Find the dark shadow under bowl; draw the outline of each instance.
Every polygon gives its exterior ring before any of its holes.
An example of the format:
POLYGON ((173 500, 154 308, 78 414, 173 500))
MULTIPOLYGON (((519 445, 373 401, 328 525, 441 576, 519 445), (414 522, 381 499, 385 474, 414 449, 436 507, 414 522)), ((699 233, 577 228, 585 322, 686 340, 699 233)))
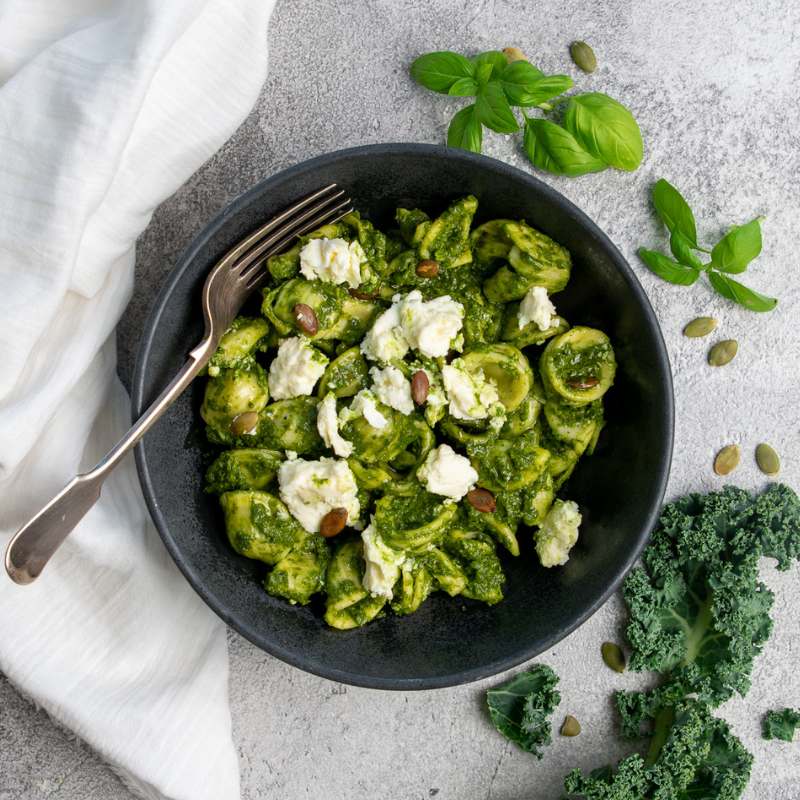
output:
POLYGON ((361 147, 315 158, 263 181, 227 207, 194 241, 166 281, 146 326, 133 381, 133 409, 137 416, 182 365, 188 351, 203 336, 199 297, 207 271, 232 244, 296 199, 330 182, 341 184, 359 209, 379 225, 390 225, 396 205, 418 206, 436 213, 456 198, 472 192, 480 201, 477 222, 497 217, 523 218, 571 250, 575 268, 568 288, 556 296, 557 309, 573 324, 595 325, 610 334, 619 364, 616 384, 606 397, 607 425, 595 454, 582 460, 562 494, 578 501, 584 516, 580 538, 566 567, 547 570, 539 566, 527 532, 521 531, 522 555, 516 559, 503 554, 507 580, 504 601, 493 607, 436 593, 415 614, 404 618, 390 614, 360 629, 343 632, 326 627, 318 606, 298 607, 268 596, 261 586, 262 566, 235 555, 226 540, 217 500, 202 493, 203 455, 197 414, 205 381, 200 380, 172 407, 136 449, 137 466, 150 512, 170 554, 197 592, 223 620, 263 650, 299 668, 344 683, 384 689, 420 689, 453 685, 489 676, 535 656, 571 632, 603 604, 638 557, 657 518, 667 481, 673 441, 673 396, 669 362, 656 318, 643 290, 625 260, 599 228, 569 201, 539 180, 495 160, 444 147, 400 144, 361 147))

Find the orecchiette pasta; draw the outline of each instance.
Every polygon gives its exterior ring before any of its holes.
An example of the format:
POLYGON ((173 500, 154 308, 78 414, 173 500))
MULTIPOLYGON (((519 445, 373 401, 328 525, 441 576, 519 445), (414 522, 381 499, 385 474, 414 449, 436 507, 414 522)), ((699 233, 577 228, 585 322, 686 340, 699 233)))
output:
POLYGON ((603 397, 614 382, 616 364, 612 345, 602 330, 569 324, 558 312, 559 296, 571 277, 571 258, 563 247, 523 221, 495 219, 473 226, 478 200, 468 195, 434 217, 419 209, 400 208, 388 234, 355 212, 302 238, 295 246, 267 261, 269 280, 258 307, 235 319, 210 362, 201 413, 213 454, 206 476, 206 492, 219 496, 228 540, 237 554, 266 564, 264 587, 269 594, 303 606, 317 593, 325 594, 325 621, 338 630, 362 626, 382 614, 410 615, 435 591, 491 604, 503 600, 503 557, 521 557, 520 534, 531 528, 538 553, 551 553, 548 530, 563 532, 557 560, 548 555, 544 563, 561 563, 578 534, 580 514, 574 504, 555 503, 562 518, 546 523, 557 494, 583 455, 594 452, 603 423, 603 397))

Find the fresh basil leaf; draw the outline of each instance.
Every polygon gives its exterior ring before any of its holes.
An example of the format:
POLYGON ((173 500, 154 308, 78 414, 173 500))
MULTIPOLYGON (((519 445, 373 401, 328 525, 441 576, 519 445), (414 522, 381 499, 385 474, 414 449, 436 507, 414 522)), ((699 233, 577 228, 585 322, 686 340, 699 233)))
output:
POLYGON ((469 59, 457 53, 449 51, 439 51, 422 55, 413 61, 410 67, 410 74, 414 80, 430 90, 440 93, 447 94, 450 88, 457 80, 467 77, 473 77, 475 73, 475 66, 469 59))
POLYGON ((704 265, 692 248, 691 244, 684 235, 677 230, 673 230, 670 237, 670 248, 672 253, 676 260, 682 264, 698 269, 703 269, 704 265))
POLYGON ((718 294, 752 311, 759 312, 767 312, 772 310, 778 303, 777 299, 768 297, 746 287, 737 281, 720 272, 708 271, 709 282, 718 294))
POLYGON ((746 224, 739 226, 733 226, 712 249, 711 256, 711 264, 712 268, 728 273, 734 274, 743 272, 747 268, 748 264, 760 254, 762 247, 762 241, 759 217, 746 224))
POLYGON ((659 179, 653 187, 652 193, 653 203, 659 216, 670 232, 678 232, 686 241, 690 247, 697 248, 696 222, 693 213, 688 204, 677 189, 664 179, 659 179))
POLYGON ((476 101, 476 110, 478 121, 487 127, 499 133, 512 133, 518 130, 519 126, 517 121, 501 87, 498 83, 488 83, 480 88, 476 101))
POLYGON ((606 164, 585 151, 576 140, 573 135, 557 124, 541 118, 527 118, 525 124, 523 146, 530 161, 538 168, 559 175, 576 176, 605 169, 606 164))
POLYGON ((476 95, 478 90, 478 84, 475 79, 468 77, 457 79, 449 88, 448 93, 451 96, 470 97, 476 95))
POLYGON ((696 282, 700 274, 698 269, 681 264, 656 251, 640 248, 637 252, 641 259, 651 271, 668 282, 679 285, 691 285, 696 282))
POLYGON ((542 748, 551 743, 551 715, 560 701, 560 694, 557 689, 558 677, 552 669, 544 665, 533 665, 530 669, 523 671, 504 684, 486 691, 487 703, 491 720, 499 732, 522 749, 531 753, 538 758, 542 758, 542 748))
POLYGON ((472 58, 472 62, 479 68, 484 65, 490 65, 491 69, 488 74, 488 78, 495 79, 500 75, 507 65, 507 60, 504 54, 500 51, 486 51, 472 58))
POLYGON ((513 105, 523 107, 536 106, 567 91, 573 84, 572 79, 563 75, 546 76, 538 68, 526 61, 521 60, 512 62, 506 65, 499 78, 509 102, 513 105))
POLYGON ((528 84, 545 77, 544 73, 528 61, 524 60, 517 60, 506 64, 499 75, 499 79, 504 82, 508 82, 517 85, 528 84))
POLYGON ((607 165, 620 169, 630 171, 635 170, 641 163, 643 156, 643 143, 640 129, 630 111, 617 101, 602 93, 595 92, 571 96, 565 113, 564 127, 573 134, 583 148, 597 158, 603 160, 607 165))
POLYGON ((475 104, 470 104, 456 113, 451 122, 448 129, 447 144, 451 147, 456 147, 480 153, 482 145, 482 127, 477 117, 475 104))
MULTIPOLYGON (((553 75, 551 76, 543 76, 536 80, 525 83, 513 83, 507 80, 504 76, 501 80, 504 92, 513 106, 528 107, 538 106, 548 100, 561 95, 573 86, 572 79, 564 75, 553 75)), ((526 62, 514 62, 511 66, 526 62)))
POLYGON ((482 86, 489 82, 492 75, 493 68, 491 64, 487 63, 481 63, 476 66, 476 75, 475 79, 479 86, 482 86))

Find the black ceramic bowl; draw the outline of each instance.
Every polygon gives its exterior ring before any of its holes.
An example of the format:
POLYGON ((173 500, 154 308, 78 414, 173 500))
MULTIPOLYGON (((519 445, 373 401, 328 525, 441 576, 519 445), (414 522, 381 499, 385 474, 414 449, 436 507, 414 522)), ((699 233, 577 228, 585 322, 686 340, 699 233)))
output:
POLYGON ((299 668, 340 682, 385 689, 418 689, 447 686, 486 677, 534 657, 580 625, 607 599, 639 555, 657 518, 668 475, 673 439, 673 393, 668 359, 654 312, 629 266, 604 233, 574 205, 539 180, 495 160, 444 147, 402 144, 361 147, 315 158, 263 181, 231 204, 199 234, 170 275, 148 320, 133 382, 133 409, 137 416, 182 365, 188 351, 202 335, 200 291, 209 268, 230 246, 292 201, 332 181, 347 189, 357 208, 380 225, 390 225, 397 205, 418 206, 436 213, 453 200, 470 192, 479 198, 478 222, 497 217, 523 218, 569 249, 575 263, 569 287, 555 298, 559 310, 571 323, 597 326, 610 334, 619 364, 616 383, 606 397, 607 425, 595 455, 583 459, 562 493, 578 502, 584 517, 579 540, 566 567, 547 570, 539 566, 527 531, 521 531, 522 551, 520 558, 503 557, 507 578, 504 601, 493 607, 439 593, 428 599, 417 613, 403 618, 391 614, 360 629, 344 632, 326 627, 318 606, 296 607, 266 594, 261 585, 262 565, 237 556, 226 541, 218 502, 202 492, 203 455, 198 445, 198 413, 204 382, 200 380, 175 403, 136 450, 137 465, 148 506, 166 547, 193 587, 222 619, 265 651, 299 668))

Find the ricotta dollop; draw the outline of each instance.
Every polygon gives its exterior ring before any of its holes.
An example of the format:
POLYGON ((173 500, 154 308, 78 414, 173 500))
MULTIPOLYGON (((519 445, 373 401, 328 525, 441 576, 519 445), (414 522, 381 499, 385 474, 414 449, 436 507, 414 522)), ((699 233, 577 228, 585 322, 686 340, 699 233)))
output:
POLYGON ((556 500, 535 535, 535 545, 541 564, 546 567, 561 566, 569 560, 569 552, 578 540, 579 529, 582 519, 577 503, 573 501, 556 500))
POLYGON ((302 337, 294 337, 281 341, 278 351, 270 366, 268 380, 269 390, 273 399, 280 400, 311 394, 317 382, 324 372, 329 359, 310 344, 308 340, 302 337))
POLYGON ((323 517, 334 508, 345 508, 348 513, 348 525, 358 520, 360 512, 356 481, 346 461, 332 458, 323 457, 315 462, 298 458, 283 462, 278 469, 279 495, 291 513, 307 532, 317 532, 323 517))
POLYGON ((453 500, 461 500, 474 485, 478 479, 478 475, 467 458, 457 453, 448 444, 442 444, 430 452, 418 471, 417 476, 429 492, 443 496, 453 500))
POLYGON ((317 419, 317 429, 327 447, 331 448, 338 457, 348 458, 353 452, 353 444, 342 437, 339 432, 338 425, 338 417, 335 394, 329 392, 318 406, 317 419))
POLYGON ((529 289, 520 304, 518 315, 518 326, 520 330, 530 323, 534 323, 540 331, 544 331, 551 327, 556 311, 555 307, 549 298, 547 291, 544 287, 534 286, 529 289))
POLYGON ((300 250, 300 273, 309 280, 319 279, 325 282, 336 284, 347 283, 351 288, 356 288, 362 283, 361 266, 367 259, 362 247, 357 241, 349 242, 339 238, 316 238, 311 240, 300 250))

